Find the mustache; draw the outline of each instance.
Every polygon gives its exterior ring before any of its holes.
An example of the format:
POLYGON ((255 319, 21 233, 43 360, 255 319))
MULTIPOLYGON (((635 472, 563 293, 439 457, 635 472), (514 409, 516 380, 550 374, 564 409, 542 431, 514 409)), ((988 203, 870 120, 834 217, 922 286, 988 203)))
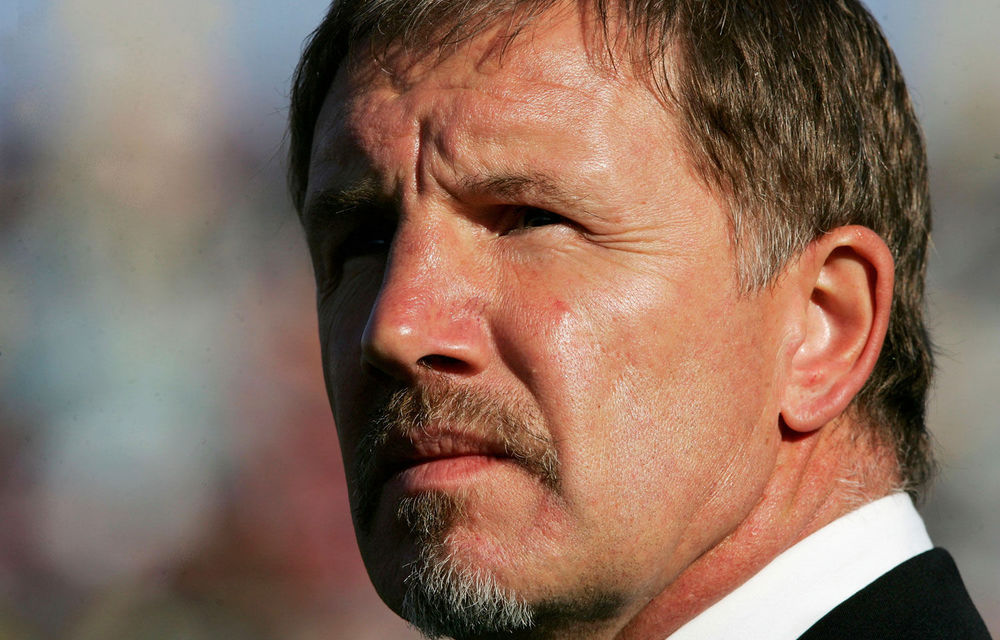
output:
POLYGON ((397 469, 393 463, 414 450, 416 443, 447 437, 459 437, 463 440, 476 442, 483 451, 502 451, 511 460, 551 489, 559 491, 559 462, 554 442, 543 429, 544 419, 537 409, 497 393, 466 386, 457 386, 445 379, 431 378, 417 385, 397 390, 372 412, 367 422, 367 428, 354 450, 352 501, 355 521, 369 534, 379 501, 382 486, 397 469))

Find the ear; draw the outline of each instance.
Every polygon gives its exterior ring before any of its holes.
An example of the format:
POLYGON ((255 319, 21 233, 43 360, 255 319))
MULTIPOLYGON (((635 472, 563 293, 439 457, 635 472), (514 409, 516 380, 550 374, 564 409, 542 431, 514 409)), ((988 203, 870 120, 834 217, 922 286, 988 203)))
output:
POLYGON ((838 227, 813 241, 787 274, 792 291, 791 302, 797 306, 793 317, 798 329, 795 333, 800 342, 792 352, 781 398, 781 414, 788 427, 797 432, 809 432, 820 428, 843 413, 868 378, 877 361, 888 325, 893 289, 894 265, 891 253, 881 238, 873 230, 858 226, 838 227))

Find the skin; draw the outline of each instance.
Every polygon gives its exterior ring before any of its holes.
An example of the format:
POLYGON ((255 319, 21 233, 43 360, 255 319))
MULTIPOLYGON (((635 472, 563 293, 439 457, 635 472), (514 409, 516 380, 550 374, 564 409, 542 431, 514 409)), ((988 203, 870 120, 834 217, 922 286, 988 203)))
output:
POLYGON ((749 295, 739 293, 724 203, 691 172, 674 116, 634 79, 594 67, 577 20, 540 21, 498 58, 490 36, 479 37, 442 61, 391 56, 384 68, 358 59, 336 77, 317 125, 303 219, 315 265, 325 376, 347 470, 372 410, 393 391, 436 381, 484 394, 523 409, 559 454, 560 484, 553 487, 509 460, 472 450, 429 461, 374 490, 379 499, 370 529, 358 528, 359 544, 377 591, 391 607, 399 609, 405 565, 417 554, 417 542, 395 515, 400 497, 438 490, 458 497, 465 509, 448 528, 447 544, 462 566, 481 568, 531 603, 580 599, 596 593, 611 605, 596 620, 548 619, 546 630, 553 637, 663 637, 746 579, 783 549, 858 504, 842 490, 843 478, 859 479, 866 500, 888 491, 893 465, 879 450, 852 437, 850 420, 841 415, 877 357, 891 290, 891 259, 873 233, 853 228, 835 231, 811 246, 774 287, 749 295), (359 235, 372 218, 387 218, 390 233, 359 235), (347 208, 360 194, 364 207, 347 208))

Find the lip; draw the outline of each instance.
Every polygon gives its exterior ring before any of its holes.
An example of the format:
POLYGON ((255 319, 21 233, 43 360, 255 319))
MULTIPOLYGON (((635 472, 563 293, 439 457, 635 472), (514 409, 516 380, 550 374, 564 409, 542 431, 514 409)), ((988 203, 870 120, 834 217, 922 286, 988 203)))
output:
POLYGON ((512 463, 513 459, 502 444, 468 434, 444 431, 431 434, 425 432, 407 437, 392 438, 382 450, 378 463, 380 483, 392 487, 406 493, 414 493, 419 491, 452 489, 470 481, 477 475, 499 464, 512 463))
POLYGON ((386 488, 408 494, 434 490, 453 490, 474 480, 475 477, 498 465, 510 462, 509 458, 480 454, 470 454, 414 461, 415 463, 402 469, 389 477, 386 482, 386 488))

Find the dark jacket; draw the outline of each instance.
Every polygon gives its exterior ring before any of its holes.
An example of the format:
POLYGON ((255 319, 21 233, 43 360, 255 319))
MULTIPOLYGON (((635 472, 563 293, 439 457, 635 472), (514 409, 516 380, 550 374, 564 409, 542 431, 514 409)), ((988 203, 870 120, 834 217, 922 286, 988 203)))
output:
POLYGON ((801 636, 801 640, 990 640, 989 632, 967 593, 952 557, 944 549, 936 548, 908 560, 882 576, 828 613, 801 636))

